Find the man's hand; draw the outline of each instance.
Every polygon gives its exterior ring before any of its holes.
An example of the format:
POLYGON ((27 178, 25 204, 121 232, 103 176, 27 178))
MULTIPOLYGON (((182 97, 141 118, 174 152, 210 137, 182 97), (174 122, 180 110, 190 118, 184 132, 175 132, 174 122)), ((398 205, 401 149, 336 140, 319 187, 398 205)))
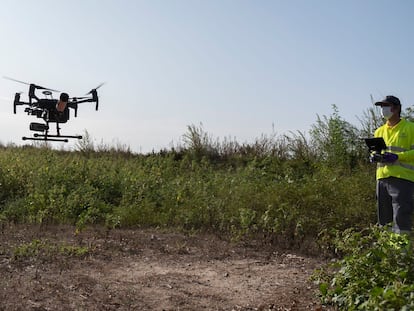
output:
POLYGON ((386 152, 383 154, 374 153, 370 155, 370 162, 373 163, 386 163, 391 164, 397 161, 398 159, 398 155, 393 153, 387 152, 386 152))
POLYGON ((396 153, 387 152, 382 155, 382 157, 381 162, 384 163, 393 163, 398 160, 398 155, 394 154, 396 153))
POLYGON ((370 164, 371 163, 377 163, 381 162, 381 154, 377 153, 371 153, 369 157, 370 164))
POLYGON ((385 153, 381 155, 381 163, 391 163, 389 164, 396 162, 398 159, 398 155, 393 153, 387 152, 385 152, 385 153))

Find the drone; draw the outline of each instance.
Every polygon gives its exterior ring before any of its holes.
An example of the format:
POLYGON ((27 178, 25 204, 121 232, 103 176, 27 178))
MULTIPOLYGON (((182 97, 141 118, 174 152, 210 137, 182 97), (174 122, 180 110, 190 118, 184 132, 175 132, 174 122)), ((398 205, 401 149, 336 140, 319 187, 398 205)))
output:
POLYGON ((29 129, 39 133, 34 133, 32 137, 22 137, 23 140, 68 142, 71 139, 82 139, 82 136, 76 135, 61 135, 60 130, 60 124, 67 123, 70 117, 69 109, 74 109, 74 117, 77 117, 78 108, 78 104, 90 102, 95 103, 95 110, 98 111, 99 102, 97 90, 105 83, 100 84, 81 97, 70 97, 67 93, 35 84, 22 81, 7 77, 3 78, 24 84, 29 85, 28 98, 28 102, 20 101, 21 93, 15 93, 13 105, 13 111, 15 115, 17 111, 17 106, 27 106, 24 110, 27 114, 38 118, 43 119, 43 123, 35 122, 30 123, 29 129), (56 134, 50 134, 50 123, 56 123, 56 134), (37 90, 40 90, 44 96, 40 98, 35 94, 37 90), (53 97, 53 93, 60 93, 59 99, 53 97))

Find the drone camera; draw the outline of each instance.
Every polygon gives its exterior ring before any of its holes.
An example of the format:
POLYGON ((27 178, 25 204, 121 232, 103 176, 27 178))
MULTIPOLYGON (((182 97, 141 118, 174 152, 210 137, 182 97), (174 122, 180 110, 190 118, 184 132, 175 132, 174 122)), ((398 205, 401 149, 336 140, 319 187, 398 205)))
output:
POLYGON ((30 130, 33 131, 43 132, 48 130, 50 128, 45 124, 39 123, 35 123, 34 122, 30 123, 30 130))

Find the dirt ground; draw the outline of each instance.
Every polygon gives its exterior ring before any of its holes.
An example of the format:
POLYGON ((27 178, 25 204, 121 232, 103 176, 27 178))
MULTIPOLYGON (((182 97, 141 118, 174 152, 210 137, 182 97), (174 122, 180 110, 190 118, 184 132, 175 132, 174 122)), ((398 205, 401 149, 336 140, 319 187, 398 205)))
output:
POLYGON ((73 227, 46 227, 8 226, 3 227, 0 239, 0 310, 230 310, 328 310, 319 304, 315 295, 316 287, 309 279, 314 269, 323 264, 323 260, 289 252, 277 250, 258 241, 232 243, 213 235, 189 235, 158 230, 114 230, 108 233, 101 229, 93 228, 76 235, 73 227))

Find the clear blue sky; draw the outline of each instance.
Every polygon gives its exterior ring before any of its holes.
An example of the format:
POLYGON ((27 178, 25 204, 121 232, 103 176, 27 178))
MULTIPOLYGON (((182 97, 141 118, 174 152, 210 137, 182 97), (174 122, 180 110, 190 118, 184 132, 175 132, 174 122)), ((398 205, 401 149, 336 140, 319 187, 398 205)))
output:
MULTIPOLYGON (((248 142, 261 135, 272 133, 273 129, 279 134, 298 130, 307 132, 318 116, 330 115, 335 104, 344 119, 358 126, 358 118, 370 105, 370 93, 377 100, 390 93, 398 96, 406 108, 414 103, 414 35, 414 1, 354 0, 261 1, 245 0, 68 0, 2 0, 0 12, 0 75, 39 84, 80 96, 102 82, 107 82, 100 90, 101 109, 96 113, 92 104, 81 106, 78 119, 72 119, 61 131, 67 134, 82 133, 87 130, 97 143, 129 145, 132 150, 146 152, 180 142, 189 125, 203 123, 204 129, 216 138, 234 137, 240 142, 248 142)), ((37 120, 24 114, 21 107, 19 115, 12 114, 12 99, 16 91, 28 92, 26 86, 8 80, 0 79, 0 142, 22 144, 21 136, 29 135, 28 124, 37 120)))

